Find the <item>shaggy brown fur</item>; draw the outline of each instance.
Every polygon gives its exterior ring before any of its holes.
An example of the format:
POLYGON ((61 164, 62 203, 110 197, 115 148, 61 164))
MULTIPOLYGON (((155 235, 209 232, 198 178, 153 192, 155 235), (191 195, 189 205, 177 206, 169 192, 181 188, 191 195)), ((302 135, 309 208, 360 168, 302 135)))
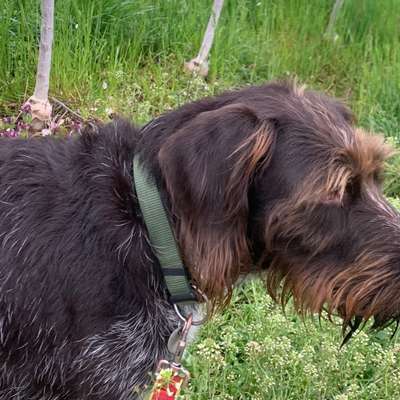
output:
POLYGON ((362 321, 374 316, 376 328, 398 318, 400 306, 393 298, 400 285, 400 252, 397 245, 399 237, 398 215, 385 200, 380 190, 380 178, 384 161, 392 153, 381 137, 370 134, 355 127, 352 115, 342 104, 321 94, 291 85, 272 85, 228 93, 219 97, 183 107, 178 118, 180 125, 173 127, 161 147, 158 156, 176 221, 177 236, 194 280, 214 302, 225 304, 239 275, 250 271, 254 262, 259 270, 267 270, 267 288, 274 298, 285 303, 291 295, 300 313, 338 313, 343 317, 344 325, 351 325, 354 318, 362 321), (195 113, 190 106, 198 108, 195 113))
POLYGON ((380 328, 400 318, 400 233, 399 214, 385 201, 380 188, 380 177, 384 160, 391 152, 380 137, 368 134, 356 128, 350 111, 339 102, 322 94, 287 84, 273 83, 258 87, 251 87, 191 103, 161 116, 139 130, 119 120, 100 128, 99 132, 66 139, 0 139, 0 399, 41 400, 118 400, 135 398, 134 388, 143 388, 159 360, 168 356, 167 340, 180 323, 167 292, 157 257, 157 249, 149 240, 132 181, 132 161, 137 154, 157 185, 175 233, 178 245, 194 283, 203 290, 216 308, 228 302, 240 275, 256 270, 265 272, 267 288, 277 301, 285 303, 291 295, 299 312, 339 314, 351 332, 369 318, 373 318, 375 327, 380 328))

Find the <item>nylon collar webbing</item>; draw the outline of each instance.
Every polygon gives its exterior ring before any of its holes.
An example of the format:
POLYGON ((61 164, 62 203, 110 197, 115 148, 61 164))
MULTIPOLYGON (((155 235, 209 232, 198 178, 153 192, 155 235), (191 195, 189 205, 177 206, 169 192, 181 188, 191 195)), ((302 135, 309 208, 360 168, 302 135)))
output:
POLYGON ((175 304, 194 302, 196 301, 196 297, 192 288, 189 282, 188 274, 180 256, 176 241, 167 216, 158 190, 152 178, 143 166, 136 155, 133 161, 133 175, 134 183, 139 204, 148 233, 151 244, 155 252, 160 264, 166 286, 170 296, 170 301, 175 304))

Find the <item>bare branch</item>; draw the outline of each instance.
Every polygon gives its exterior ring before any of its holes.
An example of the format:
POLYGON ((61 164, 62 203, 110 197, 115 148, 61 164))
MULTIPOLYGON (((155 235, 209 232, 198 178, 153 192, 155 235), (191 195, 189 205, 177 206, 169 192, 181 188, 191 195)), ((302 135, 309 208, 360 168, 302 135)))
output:
POLYGON ((70 114, 78 120, 80 121, 84 121, 84 118, 78 113, 73 110, 65 104, 59 100, 53 97, 51 99, 53 102, 54 103, 62 108, 68 113, 70 114))

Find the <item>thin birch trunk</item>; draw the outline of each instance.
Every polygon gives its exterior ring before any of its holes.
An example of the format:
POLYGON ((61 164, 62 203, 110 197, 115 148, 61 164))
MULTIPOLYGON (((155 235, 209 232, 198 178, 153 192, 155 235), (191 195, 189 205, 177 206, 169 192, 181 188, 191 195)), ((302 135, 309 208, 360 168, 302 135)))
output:
POLYGON ((333 36, 333 32, 336 21, 340 10, 344 2, 344 0, 336 0, 331 13, 330 16, 330 18, 326 32, 326 36, 331 37, 333 36))
POLYGON ((185 64, 185 68, 190 72, 195 72, 202 76, 207 76, 209 67, 208 66, 208 58, 213 42, 217 25, 224 2, 224 0, 214 0, 213 7, 212 11, 202 43, 198 54, 195 58, 185 64))
POLYGON ((48 99, 50 77, 54 26, 54 0, 42 0, 41 14, 41 30, 38 65, 37 71, 35 88, 34 93, 27 102, 31 106, 32 124, 33 128, 38 130, 43 129, 45 123, 51 119, 52 108, 48 99))

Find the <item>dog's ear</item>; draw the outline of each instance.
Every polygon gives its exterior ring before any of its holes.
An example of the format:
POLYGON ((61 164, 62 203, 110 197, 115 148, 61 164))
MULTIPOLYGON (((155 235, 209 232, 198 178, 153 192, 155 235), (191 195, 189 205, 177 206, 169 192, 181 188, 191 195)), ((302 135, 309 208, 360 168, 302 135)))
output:
POLYGON ((248 190, 257 170, 266 166, 271 158, 275 137, 271 123, 261 120, 253 109, 243 104, 232 104, 212 111, 200 113, 172 135, 162 147, 159 154, 159 159, 161 167, 171 199, 173 212, 177 219, 178 239, 193 278, 196 283, 216 305, 229 300, 233 286, 239 274, 250 266, 251 259, 247 236, 248 210, 248 190))

